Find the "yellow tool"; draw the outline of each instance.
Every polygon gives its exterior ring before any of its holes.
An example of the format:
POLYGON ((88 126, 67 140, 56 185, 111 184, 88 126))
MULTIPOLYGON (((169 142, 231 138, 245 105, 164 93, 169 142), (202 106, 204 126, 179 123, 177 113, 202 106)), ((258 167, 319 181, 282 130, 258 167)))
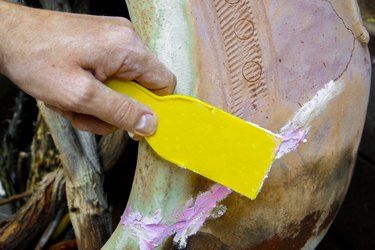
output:
POLYGON ((197 99, 187 96, 178 95, 158 96, 134 82, 124 82, 116 80, 109 80, 107 86, 150 107, 158 116, 159 124, 155 134, 145 138, 149 144, 159 156, 183 168, 188 169, 225 186, 252 199, 255 199, 272 164, 275 157, 276 151, 282 140, 280 136, 251 123, 245 121, 197 99))

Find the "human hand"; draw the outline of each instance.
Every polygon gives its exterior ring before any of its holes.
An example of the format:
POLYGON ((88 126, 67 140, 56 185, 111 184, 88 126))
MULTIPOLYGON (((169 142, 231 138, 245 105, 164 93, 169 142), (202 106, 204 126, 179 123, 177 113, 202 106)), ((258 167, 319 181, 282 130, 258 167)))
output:
POLYGON ((97 134, 107 134, 114 131, 116 127, 126 130, 137 135, 144 136, 153 134, 157 126, 157 117, 149 108, 133 100, 106 87, 103 83, 106 79, 113 77, 124 80, 134 80, 157 94, 163 95, 172 93, 175 86, 175 77, 150 51, 142 42, 133 29, 130 22, 123 18, 82 15, 40 10, 15 5, 0 1, 0 73, 4 74, 28 94, 46 103, 49 107, 62 114, 65 118, 69 119, 74 127, 81 130, 87 130, 97 134))

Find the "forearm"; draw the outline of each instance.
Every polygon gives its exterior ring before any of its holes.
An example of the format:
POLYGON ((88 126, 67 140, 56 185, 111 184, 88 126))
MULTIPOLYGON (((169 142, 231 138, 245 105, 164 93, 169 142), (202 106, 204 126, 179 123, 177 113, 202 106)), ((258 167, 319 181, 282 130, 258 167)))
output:
POLYGON ((19 11, 22 11, 22 7, 15 4, 10 3, 6 1, 0 0, 0 18, 1 22, 0 23, 0 73, 4 74, 6 70, 7 55, 9 52, 9 47, 12 42, 12 37, 15 32, 13 32, 17 29, 17 25, 20 21, 17 16, 19 11))

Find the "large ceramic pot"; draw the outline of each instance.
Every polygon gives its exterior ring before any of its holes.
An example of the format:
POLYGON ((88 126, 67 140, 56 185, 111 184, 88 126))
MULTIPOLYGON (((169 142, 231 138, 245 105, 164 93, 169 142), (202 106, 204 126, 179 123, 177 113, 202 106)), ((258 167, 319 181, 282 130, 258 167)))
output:
MULTIPOLYGON (((207 220, 198 234, 189 238, 188 249, 222 249, 226 247, 236 249, 310 249, 316 247, 328 229, 344 198, 349 185, 366 112, 370 82, 370 62, 367 48, 368 34, 362 25, 357 4, 354 0, 293 0, 127 0, 129 11, 137 31, 148 45, 167 66, 176 74, 178 81, 177 92, 198 97, 240 117, 276 132, 288 121, 301 106, 308 101, 330 80, 344 81, 344 89, 311 124, 306 143, 293 152, 276 161, 258 198, 253 201, 234 192, 221 203, 227 207, 226 212, 219 218, 207 220)), ((175 212, 184 207, 188 200, 209 189, 212 183, 206 179, 162 160, 142 141, 139 148, 138 164, 128 206, 129 211, 137 212, 139 222, 141 217, 151 219, 158 210, 160 218, 153 222, 171 225, 175 212)), ((126 220, 117 229, 105 247, 120 249, 137 249, 142 237, 141 226, 127 225, 126 220)), ((165 244, 159 242, 152 246, 163 248, 165 244)))

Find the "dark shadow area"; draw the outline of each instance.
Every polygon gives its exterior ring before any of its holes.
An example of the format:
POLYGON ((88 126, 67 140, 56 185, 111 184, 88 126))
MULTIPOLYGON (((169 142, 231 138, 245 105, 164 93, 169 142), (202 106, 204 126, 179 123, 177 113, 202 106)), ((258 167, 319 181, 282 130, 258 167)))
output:
MULTIPOLYGON (((352 180, 345 200, 337 216, 323 241, 321 243, 318 249, 330 250, 341 249, 371 249, 375 249, 375 88, 375 75, 373 70, 372 76, 372 85, 366 121, 352 180)), ((373 69, 375 68, 375 37, 371 37, 371 41, 369 45, 373 69)))

